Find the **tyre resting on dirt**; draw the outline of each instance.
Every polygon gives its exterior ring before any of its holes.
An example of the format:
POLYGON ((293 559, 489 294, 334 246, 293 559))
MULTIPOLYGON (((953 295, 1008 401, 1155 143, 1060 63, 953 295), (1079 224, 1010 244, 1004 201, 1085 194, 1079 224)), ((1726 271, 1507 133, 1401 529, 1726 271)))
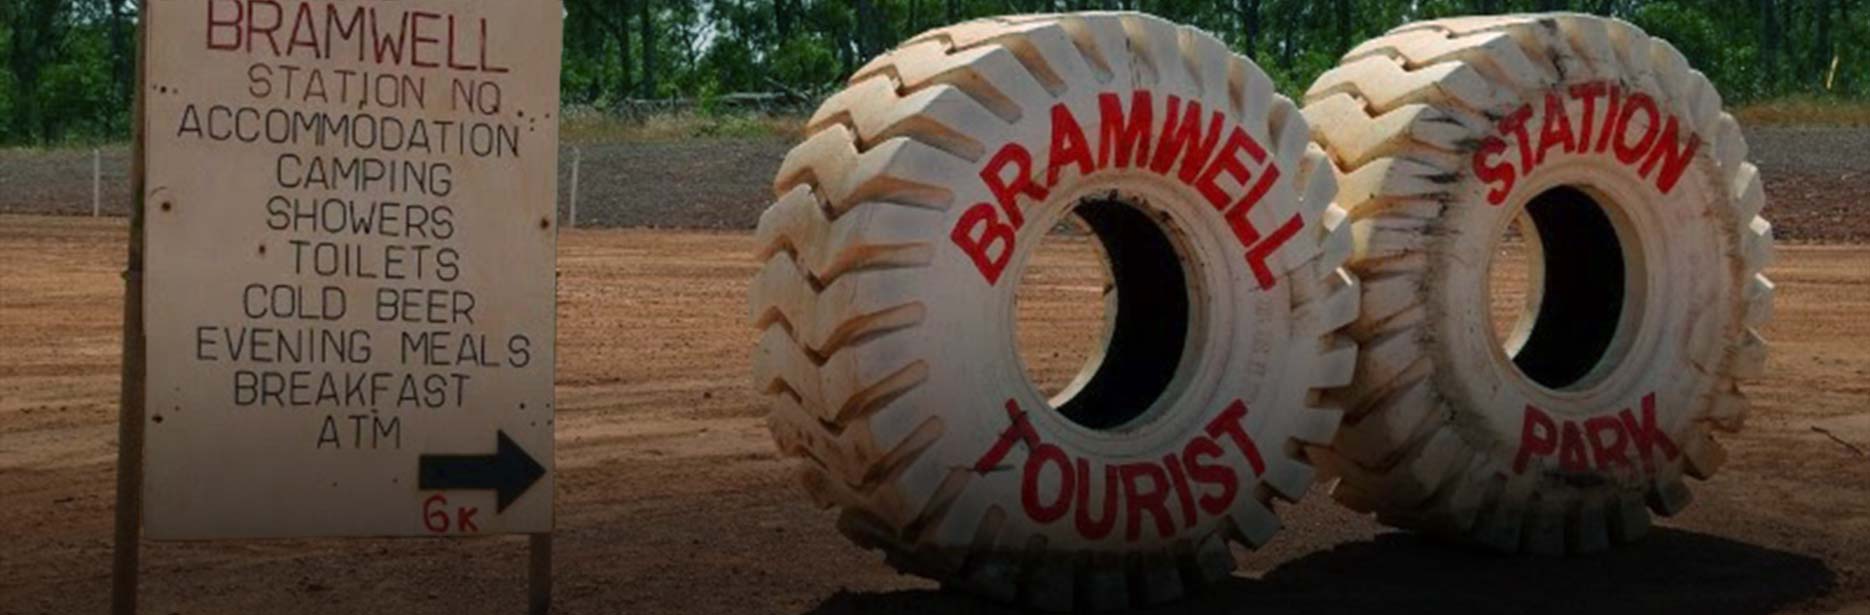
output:
POLYGON ((1308 91, 1305 115, 1340 172, 1340 201, 1350 213, 1357 249, 1350 266, 1362 282, 1362 311, 1353 329, 1362 349, 1353 386, 1337 393, 1347 413, 1338 438, 1313 458, 1340 478, 1334 497, 1394 525, 1450 535, 1510 551, 1553 553, 1593 551, 1640 536, 1649 526, 1648 509, 1668 516, 1690 502, 1683 474, 1706 479, 1725 457, 1709 430, 1738 430, 1749 407, 1736 383, 1761 371, 1766 347, 1757 330, 1770 316, 1773 285, 1761 273, 1771 256, 1772 229, 1759 215, 1765 196, 1740 130, 1710 83, 1671 46, 1624 22, 1581 14, 1452 18, 1406 25, 1352 50, 1308 91), (1533 261, 1529 305, 1510 334, 1497 335, 1488 319, 1489 264, 1516 218, 1533 261))
POLYGON ((1356 349, 1341 332, 1356 317, 1359 292, 1341 265, 1351 248, 1343 213, 1332 205, 1336 179, 1301 115, 1258 68, 1205 33, 1134 13, 1005 17, 925 32, 862 68, 809 121, 806 140, 788 155, 774 183, 779 200, 762 215, 758 231, 762 268, 751 289, 751 319, 762 335, 754 357, 755 384, 770 400, 769 424, 781 451, 801 458, 801 480, 815 502, 840 509, 839 528, 860 545, 881 549, 895 567, 1003 600, 1052 609, 1121 607, 1169 600, 1227 575, 1235 565, 1227 542, 1260 545, 1278 528, 1272 500, 1301 497, 1315 477, 1304 450, 1330 442, 1340 416, 1322 392, 1349 382, 1356 349), (1116 290, 1104 350, 1066 391, 1048 400, 1024 375, 1013 329, 1014 290, 1037 242, 1069 215, 1082 220, 1101 244, 1116 290))

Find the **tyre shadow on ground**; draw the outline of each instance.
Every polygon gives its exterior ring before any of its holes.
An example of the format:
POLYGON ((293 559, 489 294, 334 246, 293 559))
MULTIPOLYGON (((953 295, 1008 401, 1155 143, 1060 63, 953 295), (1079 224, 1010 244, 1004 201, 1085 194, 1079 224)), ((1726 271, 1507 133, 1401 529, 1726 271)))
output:
MULTIPOLYGON (((1668 613, 1733 614, 1769 613, 1806 603, 1836 589, 1836 574, 1819 559, 1688 531, 1656 527, 1643 542, 1601 554, 1568 558, 1505 556, 1454 546, 1403 532, 1386 533, 1369 540, 1347 543, 1285 562, 1257 578, 1236 577, 1187 601, 1152 610, 1164 613, 1216 613, 1271 609, 1275 612, 1457 612, 1637 614, 1668 613)), ((809 612, 818 615, 857 613, 968 613, 972 615, 1018 612, 962 594, 935 590, 906 590, 876 593, 837 593, 809 612)))

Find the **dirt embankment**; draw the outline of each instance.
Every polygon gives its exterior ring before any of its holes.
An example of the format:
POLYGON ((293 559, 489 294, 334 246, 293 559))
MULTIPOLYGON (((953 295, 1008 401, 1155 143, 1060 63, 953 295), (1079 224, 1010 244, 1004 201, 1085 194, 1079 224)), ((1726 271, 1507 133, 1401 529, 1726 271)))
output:
POLYGON ((1779 240, 1795 242, 1870 243, 1870 154, 1870 128, 1808 127, 1784 126, 1747 130, 1751 157, 1761 169, 1766 185, 1768 204, 1765 213, 1779 240))
MULTIPOLYGON (((559 205, 561 217, 569 216, 573 161, 578 165, 578 220, 579 226, 710 229, 751 229, 771 197, 771 181, 792 142, 777 138, 706 138, 680 141, 594 144, 561 148, 559 205)), ((1766 213, 1781 241, 1831 243, 1870 243, 1870 218, 1861 204, 1870 201, 1870 128, 1767 126, 1747 130, 1751 156, 1765 177, 1768 200, 1766 213)), ((90 150, 0 150, 0 213, 90 214, 92 199, 92 160, 90 150)), ((103 212, 119 216, 128 209, 128 150, 113 146, 102 151, 103 212)))

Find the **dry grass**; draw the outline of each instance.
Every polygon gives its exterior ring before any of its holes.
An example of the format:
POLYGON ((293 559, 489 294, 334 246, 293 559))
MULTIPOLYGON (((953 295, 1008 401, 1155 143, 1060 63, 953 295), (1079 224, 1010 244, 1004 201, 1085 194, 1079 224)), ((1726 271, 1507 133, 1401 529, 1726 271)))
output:
POLYGON ((582 108, 567 107, 560 123, 561 141, 568 144, 644 141, 667 141, 713 137, 758 137, 769 136, 794 139, 800 135, 804 122, 804 117, 754 113, 708 114, 693 112, 660 113, 638 118, 634 118, 582 108))
POLYGON ((1870 126, 1870 101, 1806 97, 1789 97, 1748 104, 1735 111, 1736 118, 1744 125, 1820 125, 1843 126, 1870 126))

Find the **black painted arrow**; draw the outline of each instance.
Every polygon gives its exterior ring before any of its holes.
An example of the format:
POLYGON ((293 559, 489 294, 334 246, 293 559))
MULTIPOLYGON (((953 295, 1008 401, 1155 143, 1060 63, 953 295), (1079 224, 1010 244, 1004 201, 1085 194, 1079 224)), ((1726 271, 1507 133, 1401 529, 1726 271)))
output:
POLYGON ((522 495, 545 474, 545 469, 506 435, 503 431, 497 431, 496 451, 491 455, 420 455, 419 460, 419 489, 424 490, 496 490, 497 512, 501 512, 522 495))

